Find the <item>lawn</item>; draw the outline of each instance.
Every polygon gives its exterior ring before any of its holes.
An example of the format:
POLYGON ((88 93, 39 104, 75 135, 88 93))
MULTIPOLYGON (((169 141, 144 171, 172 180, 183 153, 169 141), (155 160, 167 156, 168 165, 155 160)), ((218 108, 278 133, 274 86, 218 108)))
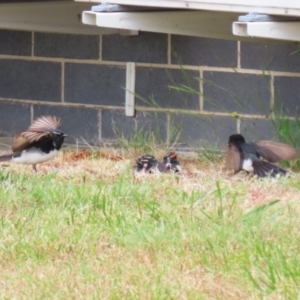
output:
MULTIPOLYGON (((118 150, 104 150, 99 154, 91 154, 87 151, 62 153, 55 159, 38 167, 39 172, 34 173, 30 167, 12 164, 7 167, 2 163, 0 172, 1 184, 0 258, 1 268, 0 281, 1 299, 299 299, 300 289, 300 174, 293 174, 288 178, 267 179, 259 180, 241 173, 233 177, 228 176, 222 169, 218 160, 213 162, 203 159, 184 158, 177 154, 185 174, 181 176, 170 174, 156 174, 136 176, 132 169, 135 153, 118 150)), ((158 151, 155 155, 162 157, 164 152, 158 151)))

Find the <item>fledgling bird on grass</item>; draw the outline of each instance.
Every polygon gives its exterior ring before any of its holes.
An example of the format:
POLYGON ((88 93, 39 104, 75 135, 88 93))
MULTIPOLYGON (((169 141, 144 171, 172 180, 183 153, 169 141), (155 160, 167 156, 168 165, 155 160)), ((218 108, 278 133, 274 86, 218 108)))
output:
POLYGON ((155 168, 157 167, 158 163, 158 162, 154 156, 153 155, 145 154, 147 155, 139 156, 135 161, 136 164, 135 164, 134 168, 136 172, 151 173, 152 173, 155 168))
POLYGON ((11 160, 12 162, 24 164, 31 164, 34 170, 37 171, 36 166, 38 163, 42 163, 54 158, 58 151, 61 147, 64 141, 64 139, 67 135, 62 132, 59 128, 61 123, 59 119, 55 117, 51 116, 43 116, 33 121, 27 130, 15 136, 14 141, 12 147, 12 153, 0 156, 0 162, 5 161, 11 160))
POLYGON ((136 164, 134 168, 136 172, 153 173, 159 172, 162 173, 179 173, 181 169, 179 163, 177 159, 177 155, 175 151, 172 151, 167 153, 164 157, 162 162, 158 162, 156 158, 154 156, 150 155, 145 155, 141 156, 136 159, 136 164))
POLYGON ((170 172, 179 173, 181 170, 180 164, 178 160, 177 159, 177 153, 174 151, 170 151, 165 155, 163 159, 163 163, 165 166, 165 171, 170 172))
POLYGON ((259 177, 264 177, 268 176, 275 177, 279 174, 282 175, 286 175, 287 171, 280 167, 273 164, 282 160, 291 160, 296 159, 299 153, 298 150, 291 146, 283 143, 280 143, 269 140, 265 140, 254 143, 247 143, 241 134, 232 134, 229 138, 226 161, 226 165, 228 169, 233 171, 235 175, 242 170, 249 172, 252 172, 259 177), (260 159, 262 158, 266 161, 260 159))

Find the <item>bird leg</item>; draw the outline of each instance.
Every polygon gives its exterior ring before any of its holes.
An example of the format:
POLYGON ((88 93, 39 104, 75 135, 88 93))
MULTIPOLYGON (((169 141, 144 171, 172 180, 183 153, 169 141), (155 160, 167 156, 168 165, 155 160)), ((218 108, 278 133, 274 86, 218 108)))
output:
POLYGON ((36 164, 32 164, 32 167, 35 172, 37 172, 36 164))

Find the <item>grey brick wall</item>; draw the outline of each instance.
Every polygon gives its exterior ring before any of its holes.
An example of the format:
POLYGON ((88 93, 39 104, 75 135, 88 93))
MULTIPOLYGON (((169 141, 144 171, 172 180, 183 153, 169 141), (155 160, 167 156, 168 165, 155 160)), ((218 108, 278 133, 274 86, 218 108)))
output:
POLYGON ((101 141, 116 139, 119 134, 128 137, 142 131, 155 132, 163 141, 174 142, 174 132, 182 132, 178 141, 193 146, 204 146, 224 147, 229 135, 239 129, 248 139, 273 138, 275 133, 271 118, 274 111, 283 111, 291 117, 297 117, 300 109, 300 53, 294 53, 297 49, 296 43, 275 43, 271 44, 240 42, 142 32, 137 36, 126 37, 117 35, 95 36, 43 33, 20 31, 0 30, 0 136, 11 136, 26 128, 32 119, 45 114, 52 114, 61 117, 64 129, 69 135, 69 142, 97 144, 101 141), (136 62, 136 117, 125 117, 126 62, 136 62), (240 116, 240 126, 232 115, 236 111, 240 116))

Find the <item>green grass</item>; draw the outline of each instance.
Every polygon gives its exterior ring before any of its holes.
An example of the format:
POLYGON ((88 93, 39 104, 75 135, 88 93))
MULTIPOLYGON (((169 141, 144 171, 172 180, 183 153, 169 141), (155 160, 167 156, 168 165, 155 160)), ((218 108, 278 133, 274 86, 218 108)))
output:
POLYGON ((137 177, 132 172, 132 158, 129 153, 123 160, 115 161, 104 158, 88 158, 81 160, 60 157, 49 163, 40 166, 40 173, 33 174, 29 168, 13 165, 0 171, 1 188, 0 193, 0 250, 1 272, 0 279, 1 299, 298 299, 300 290, 300 259, 299 200, 300 192, 299 175, 294 175, 289 178, 258 180, 241 175, 228 178, 218 166, 208 162, 185 160, 179 156, 186 172, 193 170, 193 174, 180 177, 169 175, 153 175, 137 177))

